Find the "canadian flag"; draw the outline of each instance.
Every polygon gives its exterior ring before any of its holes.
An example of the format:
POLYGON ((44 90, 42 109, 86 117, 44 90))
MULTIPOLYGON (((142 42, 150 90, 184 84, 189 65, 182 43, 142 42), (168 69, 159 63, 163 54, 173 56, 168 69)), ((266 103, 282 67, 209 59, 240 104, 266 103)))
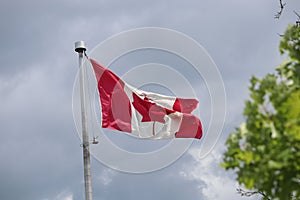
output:
POLYGON ((126 132, 141 138, 157 139, 180 138, 196 138, 200 139, 202 136, 202 126, 200 120, 191 113, 198 105, 198 100, 192 99, 179 98, 143 91, 133 87, 126 83, 108 69, 102 66, 91 58, 90 61, 93 67, 98 85, 98 89, 100 98, 100 102, 102 110, 102 127, 126 132))

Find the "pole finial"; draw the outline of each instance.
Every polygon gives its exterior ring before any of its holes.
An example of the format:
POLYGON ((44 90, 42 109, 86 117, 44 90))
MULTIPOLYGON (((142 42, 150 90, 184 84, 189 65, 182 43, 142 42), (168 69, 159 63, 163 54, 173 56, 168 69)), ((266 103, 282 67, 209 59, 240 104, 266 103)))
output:
POLYGON ((84 53, 82 52, 86 51, 86 45, 84 41, 78 41, 76 42, 75 43, 75 51, 79 53, 84 53))

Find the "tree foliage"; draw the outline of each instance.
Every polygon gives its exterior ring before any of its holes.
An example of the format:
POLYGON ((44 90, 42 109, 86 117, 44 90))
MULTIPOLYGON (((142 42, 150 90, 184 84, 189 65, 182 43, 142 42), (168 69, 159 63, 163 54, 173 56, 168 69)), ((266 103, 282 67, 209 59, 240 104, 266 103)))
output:
POLYGON ((281 40, 279 49, 281 54, 285 54, 288 58, 283 61, 281 65, 277 67, 275 73, 269 74, 262 78, 252 77, 250 81, 251 85, 249 88, 250 92, 250 100, 246 100, 244 110, 245 122, 238 127, 235 132, 230 135, 226 142, 227 150, 224 154, 222 166, 226 169, 234 169, 237 175, 237 181, 244 187, 258 192, 263 195, 263 199, 300 199, 300 27, 290 24, 281 40))

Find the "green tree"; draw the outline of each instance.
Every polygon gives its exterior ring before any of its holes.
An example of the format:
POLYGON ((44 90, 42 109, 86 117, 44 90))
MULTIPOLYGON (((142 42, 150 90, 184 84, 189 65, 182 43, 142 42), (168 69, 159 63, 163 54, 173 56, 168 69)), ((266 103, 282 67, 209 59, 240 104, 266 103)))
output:
POLYGON ((290 24, 280 42, 280 53, 286 55, 287 59, 283 61, 281 65, 276 68, 276 72, 272 74, 267 74, 264 78, 260 79, 256 77, 251 77, 250 96, 250 100, 246 100, 244 110, 245 122, 238 127, 235 132, 230 135, 226 142, 227 150, 224 154, 222 166, 226 169, 235 170, 239 184, 244 187, 253 191, 251 194, 259 193, 263 195, 263 199, 300 199, 300 27, 290 24))

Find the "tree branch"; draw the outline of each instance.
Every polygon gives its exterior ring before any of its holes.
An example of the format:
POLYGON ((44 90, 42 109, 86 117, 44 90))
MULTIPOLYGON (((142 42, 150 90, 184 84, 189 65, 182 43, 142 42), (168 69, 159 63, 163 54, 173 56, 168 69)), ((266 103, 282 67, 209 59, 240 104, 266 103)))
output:
POLYGON ((296 21, 296 24, 299 28, 300 26, 300 16, 295 10, 293 11, 294 13, 298 18, 296 21))
POLYGON ((243 190, 243 189, 239 187, 239 188, 236 189, 238 194, 240 194, 242 196, 248 197, 258 194, 262 195, 265 199, 270 200, 272 199, 268 198, 266 194, 260 191, 249 191, 243 190))
POLYGON ((280 11, 279 11, 275 14, 274 18, 279 19, 282 14, 283 10, 286 5, 286 3, 283 3, 282 0, 279 0, 280 6, 280 11))

